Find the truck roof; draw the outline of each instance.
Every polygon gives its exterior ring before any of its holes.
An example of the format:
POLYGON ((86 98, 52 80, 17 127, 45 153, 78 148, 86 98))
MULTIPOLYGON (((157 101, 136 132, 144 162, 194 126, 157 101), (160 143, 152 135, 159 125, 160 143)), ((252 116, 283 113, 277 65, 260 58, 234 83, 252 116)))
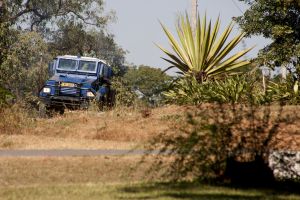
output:
POLYGON ((108 65, 106 62, 106 61, 96 58, 91 57, 77 56, 69 55, 66 55, 62 56, 57 56, 57 58, 73 59, 77 59, 84 60, 92 61, 101 62, 107 65, 108 65))

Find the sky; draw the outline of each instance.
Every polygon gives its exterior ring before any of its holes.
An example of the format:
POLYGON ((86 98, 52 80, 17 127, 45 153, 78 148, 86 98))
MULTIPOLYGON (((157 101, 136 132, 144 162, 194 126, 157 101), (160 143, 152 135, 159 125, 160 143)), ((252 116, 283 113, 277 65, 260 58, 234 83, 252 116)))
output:
MULTIPOLYGON (((117 20, 115 23, 109 25, 108 29, 110 33, 114 34, 116 41, 121 47, 129 52, 126 57, 126 59, 129 64, 140 65, 147 65, 153 67, 158 67, 164 69, 170 66, 168 63, 161 59, 161 57, 165 57, 163 53, 155 44, 159 44, 167 49, 170 49, 167 39, 160 25, 160 21, 171 30, 172 33, 175 34, 175 24, 179 14, 184 14, 186 11, 191 13, 191 0, 105 0, 106 5, 105 6, 106 10, 113 10, 116 12, 117 20)), ((229 24, 233 17, 239 16, 247 10, 247 5, 237 0, 198 0, 198 9, 201 16, 206 12, 208 18, 216 19, 220 14, 221 20, 221 32, 229 24)), ((254 38, 244 40, 247 47, 251 47, 255 46, 254 50, 248 54, 248 57, 253 57, 257 54, 258 50, 264 47, 268 41, 261 37, 252 37, 254 38)), ((241 50, 244 48, 241 44, 236 50, 241 50)), ((236 24, 236 29, 233 34, 238 32, 238 27, 236 24)))

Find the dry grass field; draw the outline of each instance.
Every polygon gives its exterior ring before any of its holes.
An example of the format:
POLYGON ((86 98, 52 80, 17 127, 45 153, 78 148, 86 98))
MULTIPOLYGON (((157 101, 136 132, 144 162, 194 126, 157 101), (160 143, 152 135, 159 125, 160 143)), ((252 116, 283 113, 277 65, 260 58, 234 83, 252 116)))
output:
POLYGON ((293 200, 300 200, 300 195, 298 192, 281 189, 278 190, 262 188, 251 189, 247 188, 239 188, 223 186, 217 186, 186 182, 187 183, 165 183, 166 180, 156 177, 149 178, 146 172, 147 166, 151 164, 151 160, 136 168, 140 157, 132 156, 101 156, 97 157, 80 157, 58 158, 0 158, 0 200, 51 200, 64 199, 81 200, 114 200, 178 200, 182 199, 193 200, 293 200))
MULTIPOLYGON (((232 200, 239 199, 251 200, 258 199, 300 199, 299 194, 269 189, 237 189, 220 186, 211 186, 188 183, 183 185, 163 184, 167 180, 158 176, 164 169, 155 176, 148 176, 147 168, 153 163, 151 156, 144 164, 140 165, 141 156, 98 156, 96 157, 37 157, 15 158, 0 158, 0 199, 18 200, 23 199, 105 199, 130 199, 134 200, 149 199, 192 199, 232 200)), ((0 149, 120 149, 143 148, 143 144, 155 136, 167 131, 175 125, 181 123, 186 112, 196 109, 193 107, 182 107, 172 105, 149 110, 120 109, 105 112, 85 111, 68 111, 63 115, 45 119, 41 118, 34 119, 22 118, 17 113, 3 115, 0 124, 0 149)), ((278 148, 300 149, 300 121, 296 120, 287 124, 279 123, 278 133, 274 139, 278 148)), ((283 109, 282 116, 287 118, 297 111, 298 107, 289 106, 283 109)))
POLYGON ((110 149, 126 149, 136 147, 155 135, 165 132, 173 121, 174 116, 182 116, 186 108, 174 106, 168 106, 162 108, 150 110, 118 109, 106 112, 86 111, 68 111, 62 116, 58 115, 52 118, 44 119, 38 119, 26 123, 21 131, 15 132, 9 129, 9 134, 0 134, 0 148, 5 149, 61 149, 68 148, 95 149, 99 148, 110 149))
POLYGON ((0 187, 23 187, 36 186, 59 185, 95 183, 132 183, 145 180, 145 171, 149 163, 144 163, 142 167, 137 167, 140 157, 138 156, 99 156, 95 157, 49 157, 29 158, 31 157, 23 158, 0 158, 0 187))
MULTIPOLYGON (((100 149, 130 149, 135 147, 139 148, 143 148, 143 143, 156 136, 167 131, 171 128, 179 124, 187 112, 193 111, 195 107, 171 105, 153 109, 137 109, 121 108, 105 112, 87 111, 68 111, 63 115, 57 115, 51 118, 28 118, 25 114, 21 115, 16 112, 22 113, 20 109, 15 108, 12 113, 0 112, 3 117, 0 123, 0 149, 100 149)), ((280 122, 277 128, 278 134, 274 135, 273 141, 275 149, 281 149, 300 150, 300 118, 297 110, 300 108, 296 106, 285 106, 282 110, 277 106, 271 107, 273 118, 280 112, 281 119, 289 121, 288 123, 280 122), (299 116, 294 119, 289 119, 296 115, 299 116)), ((241 121, 245 126, 249 126, 248 118, 241 121)), ((272 126, 273 119, 268 122, 267 126, 272 126)), ((209 112, 214 112, 213 107, 209 112)), ((258 115, 263 113, 257 113, 258 115)))

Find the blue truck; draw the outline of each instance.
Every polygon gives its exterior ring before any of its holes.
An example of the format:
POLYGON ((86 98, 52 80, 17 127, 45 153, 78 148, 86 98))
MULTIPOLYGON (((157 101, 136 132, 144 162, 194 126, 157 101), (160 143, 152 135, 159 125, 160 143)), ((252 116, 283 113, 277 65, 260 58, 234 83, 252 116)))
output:
POLYGON ((99 105, 103 105, 104 103, 113 104, 114 91, 111 87, 112 69, 105 61, 96 58, 66 55, 56 57, 49 65, 49 72, 51 77, 40 90, 39 97, 46 111, 56 111, 63 113, 66 108, 75 109, 88 107, 91 101, 96 101, 99 105))

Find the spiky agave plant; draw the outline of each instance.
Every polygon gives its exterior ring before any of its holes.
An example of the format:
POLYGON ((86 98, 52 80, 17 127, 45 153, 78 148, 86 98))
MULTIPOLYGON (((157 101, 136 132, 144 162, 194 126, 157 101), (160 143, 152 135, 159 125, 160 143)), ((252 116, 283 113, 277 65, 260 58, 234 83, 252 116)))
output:
POLYGON ((236 69, 247 65, 251 62, 244 60, 239 59, 249 52, 252 48, 241 51, 230 56, 230 54, 243 38, 246 33, 241 33, 229 41, 229 37, 235 24, 232 22, 228 25, 224 32, 219 36, 220 18, 218 18, 213 26, 211 20, 207 23, 206 14, 202 20, 198 16, 195 33, 194 33, 188 16, 186 13, 186 16, 182 15, 176 28, 179 41, 179 43, 169 30, 162 24, 161 24, 164 31, 167 36, 173 51, 173 53, 158 45, 158 47, 170 58, 162 58, 172 64, 168 69, 175 67, 185 74, 190 73, 194 75, 199 82, 207 81, 211 77, 221 74, 231 72, 236 69))

